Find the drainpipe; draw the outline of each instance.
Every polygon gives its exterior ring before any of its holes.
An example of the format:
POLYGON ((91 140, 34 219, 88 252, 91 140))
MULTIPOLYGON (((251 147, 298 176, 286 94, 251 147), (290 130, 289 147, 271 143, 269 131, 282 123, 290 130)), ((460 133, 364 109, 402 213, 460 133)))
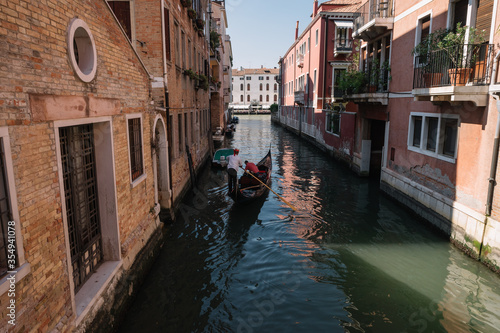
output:
MULTIPOLYGON (((491 214, 493 198, 493 194, 494 188, 496 184, 496 176, 498 159, 499 155, 500 133, 500 103, 499 94, 490 94, 496 101, 497 113, 498 111, 496 129, 495 133, 494 144, 491 163, 490 172, 488 191, 485 215, 490 216, 491 214)), ((500 57, 500 50, 495 56, 491 79, 496 78, 498 67, 498 61, 500 57)))
POLYGON ((329 18, 330 17, 326 16, 322 18, 324 18, 326 27, 325 30, 324 59, 323 64, 322 64, 324 68, 323 83, 322 106, 323 110, 325 105, 326 89, 326 85, 327 65, 328 43, 328 34, 329 18))

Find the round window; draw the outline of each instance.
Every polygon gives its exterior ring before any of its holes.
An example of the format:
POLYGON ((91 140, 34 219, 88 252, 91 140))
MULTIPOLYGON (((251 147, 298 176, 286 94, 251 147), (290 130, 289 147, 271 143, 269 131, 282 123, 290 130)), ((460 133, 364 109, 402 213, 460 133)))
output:
POLYGON ((75 72, 80 79, 85 82, 90 82, 95 78, 97 63, 96 50, 93 37, 86 23, 80 19, 75 18, 70 21, 67 37, 67 48, 70 62, 75 72))

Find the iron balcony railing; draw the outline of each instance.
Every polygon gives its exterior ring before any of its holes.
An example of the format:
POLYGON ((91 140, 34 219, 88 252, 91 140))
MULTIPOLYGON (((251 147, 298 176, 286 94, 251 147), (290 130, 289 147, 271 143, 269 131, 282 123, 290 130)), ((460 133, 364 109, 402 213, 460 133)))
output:
MULTIPOLYGON (((390 70, 387 65, 375 66, 372 64, 368 64, 368 70, 362 71, 353 76, 348 76, 340 80, 345 80, 348 86, 347 90, 343 90, 344 98, 349 99, 350 95, 373 93, 387 93, 389 82, 391 79, 390 70)), ((334 91, 334 95, 336 98, 337 91, 334 91)))
POLYGON ((493 45, 489 44, 465 44, 451 47, 430 52, 428 54, 415 57, 413 85, 413 89, 447 86, 482 85, 486 85, 490 83, 490 74, 488 69, 490 66, 493 45))
POLYGON ((355 29, 356 32, 367 23, 376 18, 386 18, 393 17, 393 0, 369 0, 360 7, 356 13, 356 17, 354 21, 355 29))
POLYGON ((351 39, 341 38, 337 38, 339 39, 335 39, 335 52, 352 52, 353 46, 353 40, 351 39))

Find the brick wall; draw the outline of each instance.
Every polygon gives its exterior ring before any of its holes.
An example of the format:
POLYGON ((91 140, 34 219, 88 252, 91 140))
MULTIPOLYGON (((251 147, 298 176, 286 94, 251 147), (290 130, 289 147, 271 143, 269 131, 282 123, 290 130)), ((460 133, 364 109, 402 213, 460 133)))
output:
MULTIPOLYGON (((100 103, 95 116, 112 114, 112 134, 113 139, 120 242, 123 262, 131 262, 157 226, 150 209, 154 206, 154 180, 151 157, 152 120, 154 116, 151 104, 149 77, 103 1, 97 0, 86 1, 68 0, 33 2, 35 1, 8 0, 0 3, 0 126, 9 126, 9 132, 21 230, 26 261, 30 266, 30 272, 16 284, 17 319, 15 327, 8 327, 12 331, 70 331, 74 329, 73 301, 71 290, 63 216, 56 147, 56 135, 53 120, 73 118, 64 108, 45 110, 58 119, 44 120, 33 117, 31 97, 52 98, 56 101, 63 97, 70 105, 78 100, 86 101, 84 114, 89 115, 90 101, 118 101, 116 110, 105 109, 100 103), (97 77, 89 83, 82 82, 75 76, 67 56, 66 33, 70 20, 77 16, 86 22, 95 40, 97 55, 97 77), (132 189, 130 185, 126 117, 126 113, 143 113, 143 139, 145 180, 132 189)), ((7 293, 0 296, 0 318, 6 318, 7 293)), ((2 321, 1 330, 7 328, 2 321)))

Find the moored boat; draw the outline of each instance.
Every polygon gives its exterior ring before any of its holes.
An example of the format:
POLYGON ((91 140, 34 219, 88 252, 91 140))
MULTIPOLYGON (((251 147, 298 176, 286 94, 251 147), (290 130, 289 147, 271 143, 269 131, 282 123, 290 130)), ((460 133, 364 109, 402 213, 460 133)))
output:
POLYGON ((216 151, 212 160, 212 166, 225 168, 226 167, 228 162, 227 159, 228 156, 233 155, 234 151, 232 148, 221 148, 216 151))
POLYGON ((245 203, 261 197, 268 192, 271 181, 272 163, 271 151, 269 150, 265 157, 256 165, 260 171, 251 175, 246 172, 239 179, 236 190, 229 194, 233 200, 238 203, 245 203))

